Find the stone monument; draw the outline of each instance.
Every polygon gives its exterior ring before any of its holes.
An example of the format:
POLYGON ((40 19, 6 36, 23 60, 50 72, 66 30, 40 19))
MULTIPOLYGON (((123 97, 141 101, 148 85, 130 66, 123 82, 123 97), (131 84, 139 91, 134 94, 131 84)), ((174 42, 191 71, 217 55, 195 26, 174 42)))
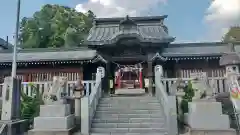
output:
POLYGON ((65 100, 66 94, 67 81, 66 77, 57 76, 53 76, 53 84, 50 90, 45 91, 43 95, 44 102, 45 104, 40 106, 40 116, 34 118, 34 129, 29 131, 29 134, 32 135, 69 135, 72 130, 74 127, 74 114, 71 114, 70 108, 71 109, 69 104, 66 104, 66 98, 65 100))
POLYGON ((204 134, 211 135, 236 135, 236 131, 230 128, 230 123, 228 115, 226 115, 222 114, 222 106, 220 102, 217 102, 213 100, 209 100, 208 98, 202 98, 203 91, 210 90, 210 87, 208 87, 206 79, 204 80, 206 77, 205 73, 198 73, 198 75, 193 75, 194 81, 192 83, 194 89, 198 89, 195 92, 195 96, 193 99, 193 101, 188 103, 188 107, 189 111, 188 114, 185 114, 185 123, 187 123, 190 127, 190 135, 206 135, 204 134), (202 78, 203 80, 200 79, 202 78))

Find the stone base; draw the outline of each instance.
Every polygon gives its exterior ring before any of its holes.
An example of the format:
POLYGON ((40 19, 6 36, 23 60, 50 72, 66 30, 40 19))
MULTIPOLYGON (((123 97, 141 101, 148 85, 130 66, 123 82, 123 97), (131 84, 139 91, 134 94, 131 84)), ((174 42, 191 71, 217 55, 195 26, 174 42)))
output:
POLYGON ((70 111, 71 109, 69 104, 61 104, 57 105, 41 105, 40 108, 40 116, 43 117, 64 117, 70 115, 70 111))
POLYGON ((189 102, 188 105, 189 110, 189 114, 194 114, 192 113, 202 115, 206 114, 209 115, 209 114, 220 115, 222 114, 222 106, 220 102, 214 102, 200 101, 197 101, 193 102, 189 102))
POLYGON ((75 128, 70 128, 72 129, 60 130, 37 130, 35 129, 28 131, 28 135, 73 135, 73 129, 75 128))
POLYGON ((74 127, 74 117, 75 119, 74 115, 68 115, 70 116, 62 117, 38 117, 34 118, 34 129, 38 130, 39 129, 44 130, 42 129, 46 130, 50 130, 53 129, 60 130, 69 129, 73 127, 74 127))
POLYGON ((214 130, 210 130, 198 129, 191 129, 191 130, 189 135, 236 135, 236 131, 234 129, 222 130, 223 129, 216 130, 218 129, 214 130))
POLYGON ((228 115, 206 115, 208 114, 204 115, 200 115, 196 114, 197 115, 189 114, 185 114, 184 116, 185 122, 193 128, 196 129, 226 129, 226 130, 230 128, 230 124, 228 115))

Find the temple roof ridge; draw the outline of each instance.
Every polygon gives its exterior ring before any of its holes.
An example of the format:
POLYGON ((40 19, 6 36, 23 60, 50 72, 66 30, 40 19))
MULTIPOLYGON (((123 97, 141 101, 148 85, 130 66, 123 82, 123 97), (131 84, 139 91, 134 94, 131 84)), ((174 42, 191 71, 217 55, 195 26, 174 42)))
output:
MULTIPOLYGON (((166 17, 167 19, 167 15, 157 16, 147 16, 135 17, 131 17, 127 15, 129 18, 130 19, 135 22, 137 23, 140 22, 160 22, 160 21, 165 19, 166 17)), ((94 21, 96 25, 99 24, 119 24, 120 22, 121 21, 125 19, 127 17, 116 17, 114 18, 98 18, 94 19, 94 21)))

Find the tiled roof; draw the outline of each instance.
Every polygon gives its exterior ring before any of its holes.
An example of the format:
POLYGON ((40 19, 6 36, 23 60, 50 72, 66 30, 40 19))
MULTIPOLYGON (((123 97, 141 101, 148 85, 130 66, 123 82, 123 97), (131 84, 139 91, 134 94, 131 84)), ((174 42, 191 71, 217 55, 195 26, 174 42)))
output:
MULTIPOLYGON (((228 45, 227 43, 217 42, 212 42, 210 43, 187 43, 175 44, 171 44, 163 50, 162 55, 166 57, 177 57, 194 56, 220 56, 224 54, 225 53, 231 52, 231 50, 228 45)), ((240 43, 236 43, 235 46, 235 48, 236 52, 240 52, 240 43)))
POLYGON ((240 58, 238 53, 234 52, 230 53, 228 53, 223 55, 220 59, 219 62, 220 66, 232 65, 236 65, 240 64, 240 58))
MULTIPOLYGON (((84 48, 80 48, 64 49, 51 49, 48 48, 44 49, 39 49, 19 50, 18 55, 18 62, 25 62, 44 61, 52 61, 69 60, 89 60, 93 59, 96 55, 96 52, 97 51, 84 48)), ((0 62, 12 62, 12 58, 13 56, 11 52, 0 52, 0 62)))
MULTIPOLYGON (((210 43, 187 43, 173 44, 169 44, 168 47, 164 48, 163 52, 159 54, 168 59, 178 59, 195 58, 202 57, 203 59, 208 58, 218 58, 218 59, 224 54, 231 52, 231 47, 230 49, 228 45, 229 44, 220 42, 216 43, 217 42, 214 42, 210 43)), ((97 54, 96 50, 94 50, 86 48, 57 48, 53 49, 49 48, 45 48, 41 49, 25 49, 19 50, 18 55, 18 62, 27 62, 46 61, 50 61, 79 60, 93 60, 97 55, 97 54)), ((10 52, 5 51, 1 52, 0 50, 0 63, 9 62, 13 61, 12 60, 12 53, 10 52)), ((240 52, 240 43, 235 43, 235 48, 236 52, 240 52)))
POLYGON ((169 36, 167 32, 165 31, 165 27, 162 22, 165 17, 159 16, 161 17, 143 17, 125 18, 109 18, 109 20, 105 18, 103 19, 97 19, 95 24, 90 31, 89 35, 86 41, 87 46, 88 45, 96 45, 115 44, 119 39, 126 38, 137 38, 140 42, 161 43, 168 43, 174 41, 174 38, 169 36))
POLYGON ((7 46, 6 42, 8 41, 3 40, 5 39, 0 38, 0 48, 7 49, 11 49, 12 47, 10 46, 12 46, 9 42, 7 46))

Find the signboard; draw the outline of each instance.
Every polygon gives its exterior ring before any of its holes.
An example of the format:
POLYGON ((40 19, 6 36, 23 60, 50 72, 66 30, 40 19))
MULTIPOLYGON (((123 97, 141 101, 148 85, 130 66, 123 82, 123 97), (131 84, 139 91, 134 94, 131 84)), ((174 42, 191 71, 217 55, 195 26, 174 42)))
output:
POLYGON ((154 69, 156 74, 156 72, 159 72, 162 77, 163 73, 163 69, 161 65, 156 65, 154 69))
POLYGON ((104 79, 105 74, 105 70, 104 67, 98 67, 97 69, 97 73, 100 73, 102 79, 103 77, 104 79))

